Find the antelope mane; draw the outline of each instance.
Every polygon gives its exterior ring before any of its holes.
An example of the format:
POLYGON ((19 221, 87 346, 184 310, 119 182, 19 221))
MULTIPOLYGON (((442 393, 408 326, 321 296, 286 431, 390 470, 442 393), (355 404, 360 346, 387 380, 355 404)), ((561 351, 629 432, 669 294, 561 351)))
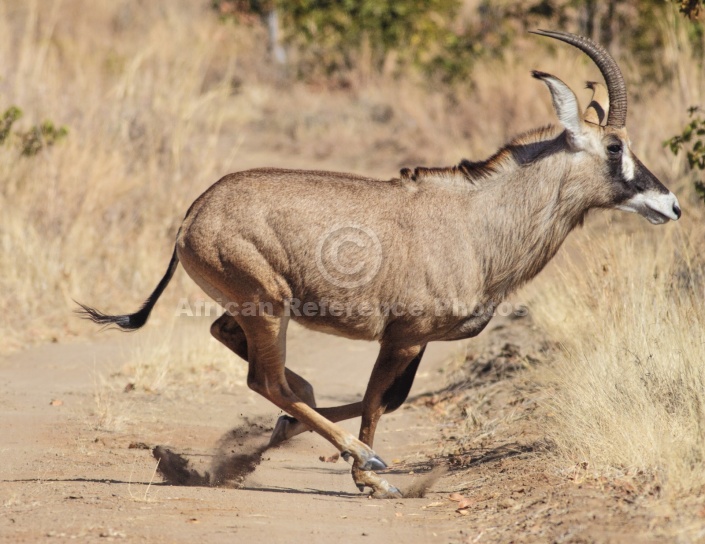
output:
POLYGON ((480 190, 487 186, 487 182, 500 173, 505 172, 531 164, 544 157, 566 150, 568 146, 563 127, 552 125, 549 125, 528 131, 514 138, 485 160, 476 162, 464 159, 457 165, 446 167, 429 167, 403 168, 400 172, 400 180, 426 184, 437 184, 463 186, 473 190, 480 190))

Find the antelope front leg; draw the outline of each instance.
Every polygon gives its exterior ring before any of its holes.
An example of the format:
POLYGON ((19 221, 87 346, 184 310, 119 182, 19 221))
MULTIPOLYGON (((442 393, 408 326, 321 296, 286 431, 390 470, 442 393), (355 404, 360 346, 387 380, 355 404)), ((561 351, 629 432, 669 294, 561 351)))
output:
MULTIPOLYGON (((414 378, 425 349, 425 345, 400 348, 387 344, 383 341, 381 349, 369 380, 362 404, 362 421, 359 440, 372 448, 376 427, 382 415, 393 411, 399 407, 407 397, 413 383, 414 378)), ((395 487, 363 465, 355 463, 352 470, 353 481, 362 492, 366 486, 373 490, 372 496, 376 498, 398 498, 402 496, 401 492, 395 487)))
MULTIPOLYGON (((330 421, 335 422, 363 416, 363 420, 360 432, 360 440, 371 447, 377 423, 382 414, 393 412, 405 401, 409 393, 425 347, 400 350, 397 356, 392 356, 398 351, 388 348, 381 351, 371 377, 366 396, 367 410, 363 410, 363 402, 358 402, 337 407, 317 408, 316 411, 330 421)), ((398 489, 370 470, 362 470, 358 464, 354 464, 352 471, 353 478, 360 492, 366 487, 373 489, 373 496, 377 498, 399 498, 401 494, 398 489)), ((291 416, 281 416, 271 439, 276 444, 308 430, 308 428, 291 416)))

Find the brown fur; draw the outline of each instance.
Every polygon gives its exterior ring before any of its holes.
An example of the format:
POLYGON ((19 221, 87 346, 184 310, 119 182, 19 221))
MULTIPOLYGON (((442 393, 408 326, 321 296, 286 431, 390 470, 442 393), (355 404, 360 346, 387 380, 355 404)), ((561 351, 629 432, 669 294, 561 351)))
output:
MULTIPOLYGON (((368 302, 376 307, 398 303, 408 306, 417 301, 429 308, 435 300, 459 300, 468 308, 496 303, 539 272, 590 207, 609 205, 610 191, 586 190, 592 179, 583 173, 595 159, 588 156, 580 167, 557 128, 545 128, 516 139, 481 165, 482 172, 496 172, 472 183, 460 167, 417 170, 415 179, 402 176, 402 184, 328 172, 258 169, 226 176, 199 198, 185 219, 177 243, 178 256, 188 271, 216 300, 246 302, 253 298, 269 301, 278 309, 290 298, 316 302, 326 298, 343 304, 368 302), (326 280, 315 265, 313 252, 330 225, 353 223, 373 229, 380 241, 383 258, 379 272, 365 285, 355 289, 340 289, 326 280), (418 255, 431 256, 419 264, 418 255)), ((383 340, 397 327, 404 329, 400 337, 410 344, 445 338, 458 323, 453 316, 338 317, 313 315, 293 318, 306 326, 358 339, 383 340)))

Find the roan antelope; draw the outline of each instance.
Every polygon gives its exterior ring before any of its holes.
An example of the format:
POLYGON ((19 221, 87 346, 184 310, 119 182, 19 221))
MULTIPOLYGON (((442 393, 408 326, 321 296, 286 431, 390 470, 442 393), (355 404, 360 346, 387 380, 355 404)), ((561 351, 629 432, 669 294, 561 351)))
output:
POLYGON ((352 465, 352 476, 360 491, 369 486, 376 497, 397 497, 401 493, 374 472, 387 467, 371 448, 379 417, 398 408, 406 399, 427 342, 473 338, 485 328, 498 304, 510 293, 539 273, 591 208, 614 208, 638 213, 656 225, 681 217, 677 199, 632 153, 626 131, 627 98, 625 84, 617 64, 604 48, 583 37, 558 31, 536 31, 579 48, 596 63, 607 85, 590 83, 594 96, 583 116, 572 89, 550 74, 534 71, 533 76, 547 84, 560 125, 533 130, 511 141, 487 160, 443 168, 402 169, 400 177, 385 181, 342 173, 262 168, 226 175, 200 196, 188 211, 176 238, 176 245, 167 272, 141 308, 130 315, 107 315, 82 304, 81 314, 95 322, 130 330, 142 327, 180 262, 194 281, 226 310, 211 326, 211 334, 249 364, 248 385, 288 414, 279 418, 270 442, 275 445, 305 430, 312 429, 332 443, 352 465), (290 317, 309 328, 354 339, 378 340, 381 348, 362 401, 338 407, 317 408, 310 383, 285 367, 286 330, 290 317), (363 417, 358 440, 334 423, 357 416, 363 417))

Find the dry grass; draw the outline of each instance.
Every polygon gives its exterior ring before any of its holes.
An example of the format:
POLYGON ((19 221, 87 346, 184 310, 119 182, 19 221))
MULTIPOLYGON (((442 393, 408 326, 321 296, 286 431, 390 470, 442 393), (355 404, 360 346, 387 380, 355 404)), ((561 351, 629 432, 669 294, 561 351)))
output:
POLYGON ((702 256, 703 214, 691 209, 679 227, 665 228, 658 239, 643 232, 626 233, 622 225, 608 225, 602 233, 582 232, 546 278, 531 289, 531 312, 540 326, 564 347, 556 363, 539 371, 539 380, 551 394, 546 403, 549 409, 550 433, 561 451, 573 463, 588 463, 590 473, 605 474, 615 469, 633 475, 640 473, 672 494, 705 492, 705 475, 702 470, 705 454, 705 369, 703 365, 705 318, 705 281, 702 256))
POLYGON ((575 233, 546 272, 523 293, 539 326, 564 348, 555 364, 539 370, 537 380, 547 390, 548 430, 565 462, 586 466, 588 475, 628 474, 671 497, 701 495, 705 492, 705 365, 705 340, 705 259, 703 251, 705 208, 694 196, 690 186, 691 175, 658 144, 668 136, 669 115, 703 101, 705 88, 702 70, 689 58, 687 44, 676 32, 667 31, 672 48, 664 51, 664 58, 676 59, 680 80, 676 88, 658 90, 651 99, 645 98, 632 107, 630 132, 637 152, 655 173, 677 191, 684 209, 683 220, 662 228, 653 228, 639 217, 594 217, 581 232, 575 233))
POLYGON ((141 391, 158 394, 168 394, 184 387, 203 388, 210 392, 227 392, 232 390, 233 386, 244 386, 246 382, 247 363, 239 358, 208 334, 208 323, 192 326, 180 325, 147 332, 139 338, 136 346, 128 357, 128 361, 121 371, 121 375, 128 380, 129 387, 141 391))

